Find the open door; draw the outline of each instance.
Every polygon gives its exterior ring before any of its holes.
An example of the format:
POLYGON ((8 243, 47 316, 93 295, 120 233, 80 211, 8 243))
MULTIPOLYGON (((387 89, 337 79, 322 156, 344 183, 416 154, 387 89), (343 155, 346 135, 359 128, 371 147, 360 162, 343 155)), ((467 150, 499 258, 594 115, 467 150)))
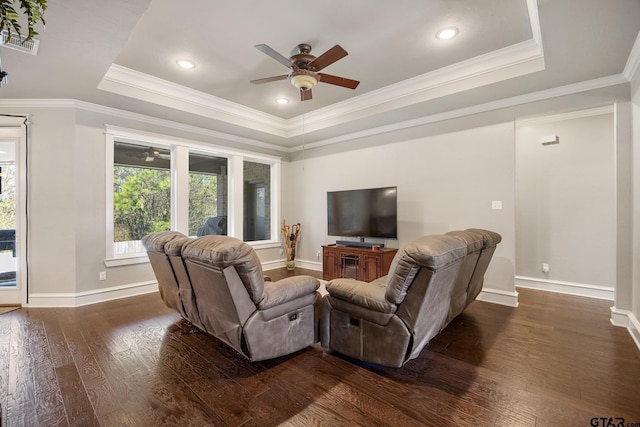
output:
POLYGON ((23 253, 25 244, 21 241, 23 235, 21 226, 24 222, 24 193, 23 189, 25 180, 22 166, 27 162, 21 161, 20 154, 24 151, 21 146, 24 142, 25 127, 0 127, 0 305, 25 305, 27 301, 26 287, 23 281, 25 266, 23 253))

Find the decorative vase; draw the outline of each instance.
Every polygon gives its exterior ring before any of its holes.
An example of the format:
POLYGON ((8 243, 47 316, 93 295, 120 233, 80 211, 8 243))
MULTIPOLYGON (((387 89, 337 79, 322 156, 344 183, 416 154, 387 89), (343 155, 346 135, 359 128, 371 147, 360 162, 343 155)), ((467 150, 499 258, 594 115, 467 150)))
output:
POLYGON ((286 262, 286 266, 287 270, 292 271, 295 269, 295 260, 287 260, 286 262))

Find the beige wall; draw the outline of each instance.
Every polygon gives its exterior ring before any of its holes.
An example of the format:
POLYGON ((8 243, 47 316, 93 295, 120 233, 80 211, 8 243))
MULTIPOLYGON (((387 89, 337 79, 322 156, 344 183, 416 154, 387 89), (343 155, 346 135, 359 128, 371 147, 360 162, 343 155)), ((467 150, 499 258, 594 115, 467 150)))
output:
POLYGON ((533 279, 568 282, 578 286, 589 285, 614 288, 616 281, 616 190, 614 128, 613 106, 601 108, 522 121, 516 132, 516 275, 533 279), (559 144, 541 145, 540 137, 558 135, 559 144), (549 274, 542 273, 542 263, 549 264, 549 274))
MULTIPOLYGON (((76 296, 80 294, 154 281, 155 277, 149 265, 143 264, 106 268, 105 212, 105 124, 119 126, 223 146, 223 142, 138 121, 74 108, 29 108, 30 121, 28 150, 29 258, 29 295, 37 295, 40 302, 52 295, 76 296), (107 281, 98 281, 99 271, 107 271, 107 281)), ((280 260, 277 249, 259 250, 262 261, 280 260)), ((1 112, 9 114, 23 113, 25 109, 0 108, 1 112)), ((261 150, 265 155, 276 153, 261 150)))
POLYGON ((632 100, 631 98, 632 109, 633 151, 633 187, 633 266, 632 295, 633 300, 632 307, 632 311, 636 319, 640 321, 640 70, 636 70, 634 78, 631 87, 632 100))
MULTIPOLYGON (((516 117, 566 109, 572 110, 628 100, 630 92, 628 84, 593 91, 385 133, 341 144, 292 153, 289 163, 283 163, 282 216, 288 223, 301 221, 302 229, 298 259, 321 266, 316 254, 321 245, 335 241, 326 231, 326 190, 395 185, 399 188, 400 240, 389 243, 398 246, 413 236, 469 227, 484 227, 501 232, 503 238, 487 278, 487 287, 512 291, 515 262, 515 173, 514 160, 515 132, 513 124, 516 117), (503 211, 491 211, 491 200, 503 200, 503 211)), ((30 292, 43 295, 87 293, 154 280, 150 266, 145 264, 107 269, 104 265, 105 251, 105 124, 119 126, 223 146, 224 141, 159 125, 155 123, 130 119, 124 113, 110 114, 72 108, 3 107, 0 99, 2 113, 27 113, 31 115, 29 150, 29 252, 30 292), (107 270, 107 281, 98 281, 98 272, 107 270)), ((283 259, 277 248, 259 250, 262 262, 276 264, 283 259)), ((636 195, 636 210, 623 215, 634 215, 636 251, 638 246, 639 199, 636 195)), ((633 286, 634 309, 637 317, 640 300, 636 273, 633 286)), ((636 81, 633 109, 635 123, 639 121, 638 85, 636 81)), ((617 283, 622 294, 632 296, 631 285, 617 283)), ((616 127, 630 126, 617 118, 616 127)), ((255 149, 261 153, 275 155, 282 154, 255 149)), ((630 188, 632 181, 629 177, 623 184, 630 188)), ((640 145, 636 131, 634 144, 640 145)), ((634 256, 636 272, 640 269, 634 256)))
POLYGON ((55 292, 60 293, 75 292, 76 262, 77 249, 75 239, 76 207, 76 191, 75 114, 75 109, 62 108, 49 111, 42 109, 34 109, 30 111, 30 119, 28 149, 28 198, 29 224, 28 233, 30 293, 44 293, 55 292))
POLYGON ((503 239, 496 252, 486 279, 486 287, 507 291, 514 291, 515 235, 514 220, 514 123, 501 123, 457 132, 451 132, 378 146, 296 160, 284 166, 283 181, 284 204, 283 211, 288 222, 302 222, 302 230, 299 246, 299 258, 307 260, 317 260, 316 254, 323 244, 334 243, 339 237, 327 236, 326 191, 391 186, 398 186, 398 241, 386 241, 388 246, 398 247, 416 237, 472 227, 491 229, 501 234, 503 239), (502 200, 503 210, 491 210, 492 200, 502 200))

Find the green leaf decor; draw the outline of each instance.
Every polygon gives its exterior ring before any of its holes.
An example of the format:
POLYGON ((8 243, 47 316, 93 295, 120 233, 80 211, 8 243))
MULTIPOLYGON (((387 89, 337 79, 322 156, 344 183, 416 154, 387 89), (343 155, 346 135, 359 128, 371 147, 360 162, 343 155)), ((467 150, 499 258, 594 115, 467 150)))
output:
POLYGON ((45 22, 43 15, 47 7, 47 0, 0 0, 0 31, 6 29, 10 38, 12 34, 16 33, 23 37, 21 22, 21 13, 25 16, 28 30, 25 41, 31 40, 34 36, 38 34, 34 27, 40 20, 44 26, 45 22))

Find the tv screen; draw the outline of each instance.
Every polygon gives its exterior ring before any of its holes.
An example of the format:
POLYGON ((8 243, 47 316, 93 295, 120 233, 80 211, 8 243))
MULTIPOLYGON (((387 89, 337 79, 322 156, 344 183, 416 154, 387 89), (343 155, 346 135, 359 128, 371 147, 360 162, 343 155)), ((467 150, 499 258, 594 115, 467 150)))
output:
POLYGON ((397 187, 380 188, 364 189, 328 192, 327 197, 328 219, 328 235, 335 236, 384 238, 397 239, 397 187))

